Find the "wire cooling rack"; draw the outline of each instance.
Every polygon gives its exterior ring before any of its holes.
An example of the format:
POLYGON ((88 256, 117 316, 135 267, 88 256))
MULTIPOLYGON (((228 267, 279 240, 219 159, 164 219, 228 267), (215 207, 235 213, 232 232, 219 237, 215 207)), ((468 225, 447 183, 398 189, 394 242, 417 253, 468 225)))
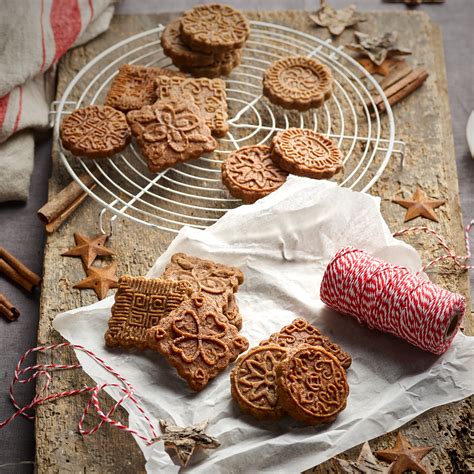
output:
POLYGON ((61 118, 77 108, 96 103, 103 103, 108 89, 120 66, 125 63, 164 67, 173 67, 169 58, 163 52, 159 42, 163 25, 127 38, 104 51, 84 66, 69 84, 60 100, 53 103, 55 139, 59 142, 61 160, 71 175, 103 208, 99 217, 101 230, 105 232, 105 216, 108 211, 112 213, 110 225, 120 216, 162 230, 177 232, 184 225, 206 229, 227 211, 242 203, 232 197, 221 183, 220 166, 231 151, 246 145, 269 144, 275 132, 291 127, 311 128, 334 139, 343 152, 344 171, 333 178, 342 186, 364 192, 368 191, 379 178, 394 152, 404 156, 404 143, 395 139, 395 126, 391 108, 376 80, 360 65, 340 47, 334 47, 331 42, 281 25, 251 21, 251 34, 243 52, 242 63, 226 79, 230 130, 226 137, 219 140, 219 148, 211 154, 173 167, 157 174, 150 173, 134 141, 124 152, 108 159, 94 160, 73 156, 61 147, 59 132, 61 118), (291 55, 308 55, 326 64, 333 70, 334 86, 332 97, 320 108, 306 112, 286 111, 272 104, 261 94, 263 73, 274 60, 291 55), (379 115, 373 99, 376 94, 381 94, 386 110, 385 117, 379 115), (85 172, 90 175, 97 184, 93 190, 88 189, 78 177, 85 172))

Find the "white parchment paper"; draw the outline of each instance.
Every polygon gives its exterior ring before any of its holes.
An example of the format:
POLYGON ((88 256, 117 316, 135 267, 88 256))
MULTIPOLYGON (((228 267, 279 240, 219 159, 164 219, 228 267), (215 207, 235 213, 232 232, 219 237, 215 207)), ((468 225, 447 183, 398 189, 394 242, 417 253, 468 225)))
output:
MULTIPOLYGON (((474 392, 472 370, 474 363, 473 338, 458 334, 449 350, 441 357, 422 351, 397 338, 361 326, 352 318, 340 315, 324 306, 319 299, 319 288, 325 267, 336 251, 344 245, 353 245, 385 260, 417 270, 421 265, 419 256, 413 248, 393 238, 379 211, 379 199, 338 187, 332 183, 290 176, 286 184, 276 192, 250 206, 242 206, 229 212, 214 225, 203 231, 184 227, 166 252, 160 256, 148 274, 152 277, 159 276, 173 253, 182 252, 240 267, 246 279, 236 296, 244 320, 242 332, 253 346, 297 317, 305 317, 352 355, 353 363, 348 372, 350 391, 347 407, 330 426, 307 427, 287 417, 277 422, 259 422, 239 411, 230 395, 229 369, 216 378, 201 393, 193 393, 161 356, 150 351, 135 352, 106 349, 103 339, 114 298, 58 315, 52 324, 67 340, 87 347, 105 360, 134 386, 138 397, 155 423, 163 417, 183 426, 209 419, 208 433, 221 441, 220 449, 197 452, 187 468, 197 473, 276 472, 296 472, 314 466, 351 447, 395 429, 430 408, 467 397, 474 392)), ((137 438, 147 460, 147 472, 176 472, 180 469, 173 464, 160 442, 148 448, 137 438)), ((114 378, 79 351, 77 356, 85 371, 97 382, 113 382, 114 378)), ((139 418, 135 408, 126 404, 132 426, 146 433, 146 426, 139 418)))

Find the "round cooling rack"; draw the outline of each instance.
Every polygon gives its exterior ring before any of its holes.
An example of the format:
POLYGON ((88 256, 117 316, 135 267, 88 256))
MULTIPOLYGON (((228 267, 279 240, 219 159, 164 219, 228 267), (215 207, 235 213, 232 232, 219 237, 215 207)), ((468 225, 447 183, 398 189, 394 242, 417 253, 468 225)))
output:
POLYGON ((59 128, 62 117, 80 107, 103 103, 108 89, 120 66, 126 63, 173 68, 171 61, 163 52, 160 43, 162 25, 123 40, 98 55, 77 74, 67 87, 60 101, 55 102, 55 139, 59 141, 61 159, 71 175, 103 208, 100 217, 101 230, 103 215, 108 210, 114 214, 112 220, 119 216, 159 229, 176 232, 184 225, 206 229, 227 211, 241 204, 239 200, 232 198, 221 182, 220 166, 230 152, 240 147, 257 144, 269 144, 275 132, 291 127, 309 128, 331 137, 343 152, 344 171, 333 178, 342 186, 364 192, 368 191, 379 178, 393 153, 400 153, 403 157, 404 143, 395 139, 395 127, 391 107, 376 80, 360 65, 340 47, 334 47, 331 42, 287 27, 252 20, 250 36, 243 51, 242 63, 226 78, 226 88, 230 130, 226 137, 219 139, 219 146, 213 153, 178 165, 157 174, 150 173, 134 141, 125 151, 107 159, 93 160, 72 155, 60 146, 59 128), (320 108, 306 112, 288 111, 274 105, 261 95, 263 73, 274 60, 291 55, 304 55, 316 58, 330 67, 333 73, 334 84, 332 97, 320 108), (384 118, 380 116, 372 98, 381 94, 386 110, 384 118), (88 189, 79 177, 85 172, 97 183, 93 190, 88 189))

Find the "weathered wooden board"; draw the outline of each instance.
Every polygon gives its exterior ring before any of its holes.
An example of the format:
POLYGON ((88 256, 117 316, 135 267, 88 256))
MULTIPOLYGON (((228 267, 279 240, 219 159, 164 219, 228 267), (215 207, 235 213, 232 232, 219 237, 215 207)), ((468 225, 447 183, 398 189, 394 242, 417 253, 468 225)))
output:
MULTIPOLYGON (((369 22, 361 24, 361 30, 374 33, 398 29, 405 45, 414 51, 414 62, 425 67, 431 74, 424 87, 394 108, 398 137, 407 143, 405 166, 401 168, 399 159, 394 155, 381 179, 370 192, 382 197, 382 211, 392 231, 403 228, 404 209, 391 202, 391 197, 411 195, 418 183, 430 196, 447 198, 447 204, 437 210, 441 222, 429 224, 452 242, 458 252, 463 252, 462 227, 442 42, 439 29, 431 23, 425 14, 416 12, 375 13, 369 22)), ((83 438, 75 430, 86 401, 86 397, 74 397, 39 407, 36 420, 36 465, 39 473, 69 472, 143 472, 144 459, 131 435, 105 426, 94 436, 83 438)), ((45 268, 38 339, 39 344, 58 342, 62 338, 51 328, 51 322, 57 313, 96 301, 92 292, 79 292, 71 287, 84 276, 79 260, 64 259, 59 255, 73 243, 73 232, 79 230, 87 234, 98 232, 99 205, 89 199, 56 234, 48 238, 45 254, 45 268)), ((467 434, 473 401, 467 399, 461 402, 431 410, 402 429, 414 444, 430 444, 436 447, 425 459, 436 472, 469 472, 469 443, 467 434)), ((172 234, 140 228, 127 220, 116 226, 112 242, 117 254, 119 273, 144 274, 173 238, 172 234)), ((61 96, 67 84, 82 66, 107 47, 128 36, 168 21, 172 15, 115 17, 109 31, 85 47, 75 49, 62 59, 59 68, 57 98, 61 96)), ((326 38, 327 32, 312 27, 305 12, 275 12, 248 15, 253 18, 283 24, 326 38)), ((469 283, 466 273, 459 272, 447 264, 429 275, 433 280, 450 289, 461 292, 470 302, 469 283)), ((58 374, 50 390, 57 391, 81 387, 92 382, 81 370, 58 374)), ((49 192, 52 197, 70 179, 59 161, 56 146, 53 151, 53 170, 49 192)), ((435 242, 424 234, 409 239, 427 260, 438 254, 435 242)), ((69 363, 76 360, 71 350, 61 355, 38 354, 41 362, 69 363)), ((374 449, 393 445, 393 433, 371 441, 374 449)), ((469 308, 464 331, 473 335, 472 316, 469 308)), ((347 31, 336 42, 342 44, 352 40, 352 31, 347 31)), ((330 462, 316 467, 314 472, 330 472, 330 462)), ((354 448, 343 455, 355 459, 359 448, 354 448)), ((412 224, 423 225, 427 222, 419 219, 412 224)))

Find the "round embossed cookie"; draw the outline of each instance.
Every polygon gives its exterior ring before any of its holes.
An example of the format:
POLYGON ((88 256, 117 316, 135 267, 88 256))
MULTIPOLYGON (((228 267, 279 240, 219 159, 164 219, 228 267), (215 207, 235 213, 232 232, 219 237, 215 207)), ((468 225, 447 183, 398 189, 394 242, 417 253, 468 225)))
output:
POLYGON ((238 404, 242 411, 251 415, 258 419, 279 419, 284 413, 279 401, 279 395, 276 378, 276 367, 286 356, 287 350, 279 346, 270 344, 266 346, 259 346, 252 349, 238 359, 231 373, 231 392, 233 397, 238 404))
POLYGON ((111 156, 125 148, 129 143, 131 139, 131 132, 125 116, 123 113, 108 106, 102 106, 94 105, 76 110, 69 115, 62 121, 60 129, 60 135, 63 147, 75 155, 84 156, 92 158, 102 158, 111 156))
POLYGON ((247 20, 242 13, 227 5, 216 4, 198 5, 187 12, 186 11, 181 19, 181 35, 184 42, 191 48, 198 51, 215 54, 243 47, 243 46, 249 35, 249 25, 247 20))
POLYGON ((181 71, 188 73, 195 77, 202 77, 215 78, 229 75, 233 69, 239 65, 242 57, 242 51, 238 49, 223 54, 223 60, 218 60, 209 66, 190 67, 183 64, 181 65, 175 62, 175 65, 180 68, 181 71))
POLYGON ((241 148, 231 153, 227 159, 222 163, 222 181, 229 190, 232 196, 240 199, 245 203, 252 203, 278 189, 286 180, 288 173, 275 164, 271 157, 271 147, 263 145, 255 145, 241 148))
POLYGON ((331 70, 325 65, 312 58, 301 56, 293 56, 278 60, 271 64, 269 68, 265 71, 263 79, 263 93, 270 101, 287 109, 296 109, 301 111, 305 111, 311 108, 316 108, 321 106, 331 95, 333 80, 331 70))
POLYGON ((318 179, 325 179, 331 177, 341 170, 343 166, 342 159, 342 153, 335 143, 329 138, 310 129, 291 128, 280 132, 274 137, 273 142, 272 158, 278 166, 293 174, 318 179))
POLYGON ((339 362, 336 357, 321 347, 315 346, 301 346, 289 352, 287 357, 277 366, 277 381, 280 397, 280 403, 284 410, 290 414, 293 418, 311 425, 331 422, 346 406, 349 389, 346 376, 346 372, 339 362))

